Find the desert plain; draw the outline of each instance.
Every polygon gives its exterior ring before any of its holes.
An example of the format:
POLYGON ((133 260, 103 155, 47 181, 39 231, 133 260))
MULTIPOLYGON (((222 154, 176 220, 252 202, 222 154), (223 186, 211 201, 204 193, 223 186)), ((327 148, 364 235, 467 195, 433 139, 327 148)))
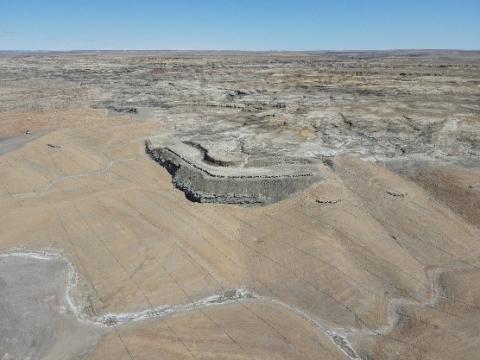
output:
POLYGON ((480 347, 480 52, 430 51, 273 53, 209 52, 162 52, 0 53, 0 360, 32 359, 144 360, 157 359, 423 359, 479 359, 480 347))

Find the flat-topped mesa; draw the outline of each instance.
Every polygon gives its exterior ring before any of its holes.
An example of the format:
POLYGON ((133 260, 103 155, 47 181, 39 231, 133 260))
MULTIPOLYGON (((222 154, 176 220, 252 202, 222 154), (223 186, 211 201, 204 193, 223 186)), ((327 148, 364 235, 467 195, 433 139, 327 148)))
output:
POLYGON ((195 202, 234 204, 269 204, 283 200, 293 194, 304 190, 314 183, 320 181, 322 177, 318 168, 315 164, 284 164, 265 167, 243 167, 235 161, 231 161, 215 157, 204 147, 199 144, 169 139, 163 136, 151 137, 146 142, 146 150, 148 154, 170 172, 174 186, 184 192, 188 199, 195 202))

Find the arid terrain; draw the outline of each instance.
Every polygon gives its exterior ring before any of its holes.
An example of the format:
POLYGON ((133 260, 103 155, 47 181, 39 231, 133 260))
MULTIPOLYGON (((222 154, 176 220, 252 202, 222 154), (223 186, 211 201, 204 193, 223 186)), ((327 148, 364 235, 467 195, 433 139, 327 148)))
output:
POLYGON ((479 359, 480 346, 480 52, 428 51, 396 51, 388 52, 298 53, 172 52, 0 53, 0 360, 17 360, 290 359, 397 360, 479 359))

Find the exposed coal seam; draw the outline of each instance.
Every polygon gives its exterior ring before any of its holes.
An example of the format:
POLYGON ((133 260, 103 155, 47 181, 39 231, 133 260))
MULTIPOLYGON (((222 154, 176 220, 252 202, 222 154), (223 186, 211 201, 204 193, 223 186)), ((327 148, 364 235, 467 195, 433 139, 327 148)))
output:
MULTIPOLYGON (((218 203, 242 205, 263 205, 280 201, 297 192, 303 191, 321 177, 312 173, 289 174, 281 173, 248 175, 225 175, 212 172, 168 147, 153 148, 147 139, 145 145, 145 151, 151 158, 165 168, 172 176, 172 182, 175 187, 183 192, 188 199, 194 202, 207 203, 218 203)), ((200 148, 193 146, 194 149, 205 155, 200 148)), ((255 169, 258 173, 259 168, 255 169)))
POLYGON ((164 158, 159 155, 157 151, 151 150, 146 146, 146 152, 157 162, 169 172, 172 177, 172 182, 175 187, 184 193, 187 199, 193 202, 204 202, 206 198, 211 200, 211 202, 226 203, 232 203, 232 200, 238 200, 234 203, 253 205, 260 204, 264 204, 264 201, 260 200, 258 196, 252 195, 251 196, 242 194, 243 195, 231 194, 227 195, 211 194, 207 194, 200 191, 195 191, 193 188, 177 178, 176 174, 181 166, 173 161, 164 158))

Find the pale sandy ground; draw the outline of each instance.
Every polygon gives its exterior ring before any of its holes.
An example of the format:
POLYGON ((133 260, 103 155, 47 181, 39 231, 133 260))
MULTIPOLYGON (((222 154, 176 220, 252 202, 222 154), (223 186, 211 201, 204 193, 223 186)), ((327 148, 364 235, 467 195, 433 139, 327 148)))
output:
MULTIPOLYGON (((331 331, 350 336, 356 354, 348 356, 368 359, 476 359, 480 350, 479 223, 480 193, 479 172, 443 167, 426 169, 412 181, 371 163, 347 157, 335 159, 333 168, 322 167, 326 180, 294 198, 265 207, 245 208, 235 206, 191 203, 171 185, 171 176, 144 153, 144 138, 162 131, 160 123, 130 121, 129 117, 107 117, 101 112, 78 107, 47 115, 32 113, 27 115, 37 119, 34 131, 51 130, 43 136, 0 156, 0 249, 63 249, 72 260, 82 279, 78 291, 86 313, 133 312, 168 304, 185 304, 229 289, 246 288, 261 297, 117 327, 104 336, 95 349, 77 358, 99 359, 349 359, 347 354, 331 340, 331 331)), ((14 119, 25 114, 1 113, 0 121, 5 137, 13 133, 14 119)))

